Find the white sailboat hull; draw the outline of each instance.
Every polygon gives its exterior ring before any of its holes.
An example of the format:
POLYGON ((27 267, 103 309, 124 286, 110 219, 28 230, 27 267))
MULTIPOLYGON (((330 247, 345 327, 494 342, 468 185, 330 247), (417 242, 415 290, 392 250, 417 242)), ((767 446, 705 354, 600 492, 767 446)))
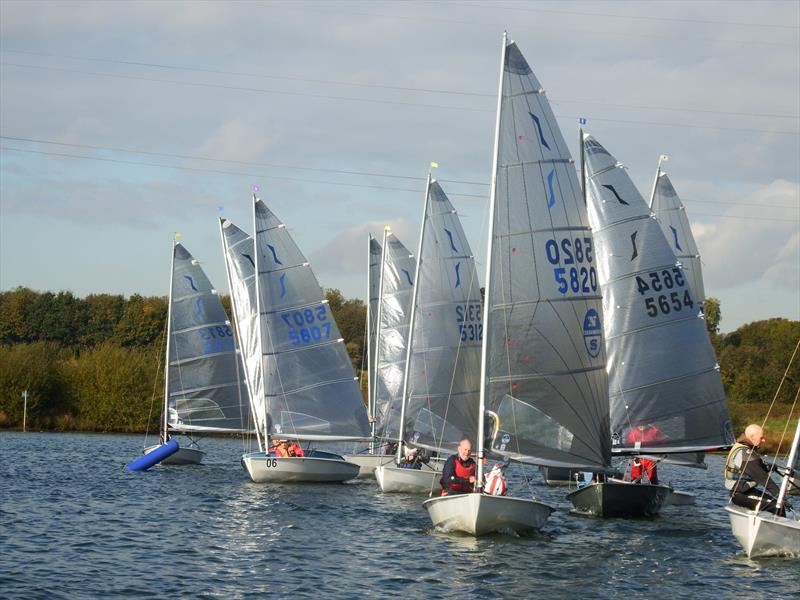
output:
MULTIPOLYGON (((189 448, 180 447, 177 452, 174 453, 160 462, 159 464, 166 465, 195 465, 200 464, 206 452, 204 452, 196 448, 187 447, 189 448)), ((160 444, 144 448, 144 454, 148 454, 161 446, 160 444)))
POLYGON ((502 496, 493 496, 477 493, 471 493, 433 498, 422 503, 427 511, 434 526, 449 532, 460 532, 475 536, 480 536, 490 533, 509 529, 519 533, 535 531, 540 529, 554 509, 535 500, 502 496))
POLYGON ((375 477, 382 492, 423 493, 429 495, 434 491, 438 493, 440 489, 439 481, 442 473, 423 467, 423 469, 405 469, 390 465, 384 465, 375 468, 375 477))
POLYGON ((694 505, 697 497, 693 494, 673 489, 671 489, 662 507, 673 506, 683 506, 694 505))
POLYGON ((800 521, 784 517, 780 517, 766 512, 757 512, 734 505, 729 505, 725 508, 729 515, 733 534, 745 551, 748 557, 775 555, 795 555, 800 556, 800 521))
POLYGON ((348 462, 358 465, 360 469, 357 478, 375 478, 375 468, 394 462, 395 455, 381 455, 361 453, 361 454, 347 454, 343 455, 344 459, 348 462))
POLYGON ((242 465, 247 471, 252 481, 258 483, 328 482, 343 482, 357 477, 359 470, 359 466, 338 458, 298 457, 267 457, 264 452, 258 452, 242 455, 242 465))

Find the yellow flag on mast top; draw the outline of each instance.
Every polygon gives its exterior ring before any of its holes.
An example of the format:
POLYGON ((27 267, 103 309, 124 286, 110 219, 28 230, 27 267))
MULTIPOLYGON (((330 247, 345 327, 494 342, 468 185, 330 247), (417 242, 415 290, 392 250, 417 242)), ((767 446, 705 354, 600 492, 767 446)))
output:
POLYGON ((439 166, 438 162, 432 161, 430 163, 430 168, 438 168, 439 166))
POLYGON ((180 232, 174 232, 174 238, 177 239, 181 238, 182 237, 182 233, 180 232))

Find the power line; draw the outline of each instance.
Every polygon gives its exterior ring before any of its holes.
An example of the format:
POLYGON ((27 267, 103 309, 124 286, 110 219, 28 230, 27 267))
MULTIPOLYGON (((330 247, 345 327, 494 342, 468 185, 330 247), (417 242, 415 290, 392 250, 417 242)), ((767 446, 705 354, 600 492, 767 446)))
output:
POLYGON ((559 14, 584 17, 595 17, 619 19, 672 22, 706 24, 728 25, 753 28, 754 27, 786 29, 800 29, 800 26, 792 25, 757 23, 750 23, 669 17, 622 14, 612 14, 538 8, 532 8, 494 4, 490 6, 475 3, 455 2, 445 2, 434 0, 428 0, 427 4, 433 4, 482 8, 486 8, 524 12, 559 14))
MULTIPOLYGON (((399 188, 395 187, 313 180, 282 176, 278 176, 231 171, 176 165, 170 165, 91 156, 69 154, 2 146, 0 149, 4 150, 64 158, 78 159, 141 166, 199 172, 255 178, 284 180, 297 182, 360 188, 377 189, 388 191, 408 192, 418 194, 420 189, 399 188)), ((748 219, 783 222, 800 222, 800 220, 777 218, 696 213, 692 212, 692 216, 702 216, 724 218, 748 219)), ((487 195, 475 194, 448 193, 448 196, 487 199, 487 195)), ((719 203, 731 206, 735 203, 719 203)), ((791 207, 783 206, 779 208, 793 208, 791 207)), ((755 205, 761 207, 767 205, 755 205)))
MULTIPOLYGON (((218 74, 331 85, 335 85, 421 93, 431 93, 486 98, 494 98, 495 94, 489 94, 465 91, 390 85, 347 81, 314 79, 246 72, 242 72, 135 61, 48 53, 17 50, 3 50, 3 52, 17 54, 55 58, 63 58, 95 62, 171 70, 218 74)), ((684 107, 673 107, 641 105, 562 99, 551 103, 588 105, 632 109, 679 112, 692 112, 704 114, 717 114, 721 115, 800 120, 800 115, 729 111, 684 107)))
MULTIPOLYGON (((321 99, 344 100, 359 102, 422 107, 485 113, 494 112, 489 108, 472 108, 460 106, 452 106, 378 99, 328 95, 227 85, 211 83, 173 80, 79 70, 56 67, 0 62, 0 65, 51 71, 81 74, 95 76, 199 87, 226 89, 240 91, 316 98, 321 99)), ((558 118, 576 120, 580 118, 593 121, 679 128, 701 129, 732 132, 761 133, 781 135, 798 135, 798 131, 785 131, 711 126, 680 123, 672 123, 618 119, 595 117, 587 115, 554 115, 558 118)))
MULTIPOLYGON (((136 61, 103 58, 6 49, 2 52, 53 58, 63 58, 95 62, 171 70, 218 74, 329 85, 335 85, 421 93, 429 93, 487 98, 495 98, 494 94, 479 93, 466 91, 404 86, 395 86, 382 84, 306 78, 205 68, 136 61)), ((618 108, 681 112, 693 112, 705 114, 717 114, 729 116, 740 116, 800 120, 800 115, 795 115, 716 110, 699 108, 656 106, 614 103, 591 101, 562 99, 552 104, 561 103, 600 106, 618 108)))

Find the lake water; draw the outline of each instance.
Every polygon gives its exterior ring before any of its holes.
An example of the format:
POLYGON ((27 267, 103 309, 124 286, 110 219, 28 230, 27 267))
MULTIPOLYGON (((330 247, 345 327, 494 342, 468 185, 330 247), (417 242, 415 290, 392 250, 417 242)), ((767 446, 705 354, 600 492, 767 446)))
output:
MULTIPOLYGON (((490 598, 577 597, 730 598, 735 595, 774 598, 800 595, 800 559, 747 559, 730 533, 721 481, 722 457, 710 456, 708 471, 661 466, 661 478, 699 496, 695 507, 667 507, 658 518, 645 520, 601 520, 570 515, 564 489, 545 487, 537 470, 525 468, 532 483, 517 493, 528 490, 557 509, 539 535, 521 538, 501 534, 477 539, 433 531, 419 496, 381 494, 373 480, 337 485, 269 485, 252 483, 238 462, 244 446, 242 440, 211 439, 201 442, 207 453, 204 466, 156 467, 144 473, 126 473, 122 467, 142 451, 143 436, 2 432, 0 436, 0 598, 95 598, 118 597, 277 598, 300 597, 343 598, 490 598)), ((514 479, 521 480, 524 471, 517 465, 514 479)))

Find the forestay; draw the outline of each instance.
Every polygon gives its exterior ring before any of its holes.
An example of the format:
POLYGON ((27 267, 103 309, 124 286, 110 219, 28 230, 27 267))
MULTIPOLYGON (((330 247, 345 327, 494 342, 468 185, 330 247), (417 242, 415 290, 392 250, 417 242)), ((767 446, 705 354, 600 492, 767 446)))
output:
POLYGON ((369 435, 368 419, 346 348, 327 301, 308 263, 284 226, 261 200, 256 200, 254 206, 255 238, 257 251, 256 264, 259 278, 257 283, 263 368, 264 396, 269 436, 289 436, 301 439, 366 439, 369 435))
POLYGON ((658 452, 699 451, 728 445, 734 441, 719 370, 696 296, 661 229, 621 164, 589 135, 583 140, 586 162, 589 214, 595 236, 599 278, 603 290, 612 436, 615 450, 635 450, 658 452), (638 442, 628 436, 639 424, 658 434, 649 435, 650 441, 638 442))
POLYGON ((681 264, 685 279, 694 293, 694 299, 701 307, 705 300, 705 295, 701 267, 701 259, 691 229, 685 208, 666 173, 659 171, 656 178, 651 209, 659 220, 664 235, 678 260, 681 264))
POLYGON ((264 393, 260 344, 258 334, 258 316, 255 297, 255 259, 253 239, 229 220, 220 219, 220 228, 234 316, 250 401, 251 410, 256 423, 256 429, 259 434, 265 432, 266 414, 263 402, 254 400, 262 398, 264 393))
POLYGON ((396 441, 399 437, 401 398, 409 329, 410 311, 414 281, 415 261, 414 257, 392 232, 387 232, 384 239, 376 343, 376 364, 374 388, 374 400, 376 407, 377 437, 396 441))
POLYGON ((482 332, 482 304, 474 259, 456 211, 438 183, 433 180, 428 189, 428 199, 422 227, 422 243, 417 274, 416 304, 410 345, 404 431, 403 438, 417 445, 442 450, 454 450, 462 437, 476 438, 480 382, 480 363, 482 332))
POLYGON ((487 285, 488 321, 484 330, 487 337, 487 408, 498 415, 491 449, 520 461, 544 465, 601 468, 610 463, 610 449, 606 374, 602 333, 600 293, 596 274, 594 245, 575 169, 543 89, 514 42, 506 47, 500 107, 496 176, 496 197, 490 243, 491 278, 487 285))
POLYGON ((179 242, 173 247, 173 261, 169 337, 169 363, 167 371, 167 406, 169 427, 177 431, 242 431, 247 413, 248 396, 236 351, 233 332, 219 297, 198 262, 179 242))

